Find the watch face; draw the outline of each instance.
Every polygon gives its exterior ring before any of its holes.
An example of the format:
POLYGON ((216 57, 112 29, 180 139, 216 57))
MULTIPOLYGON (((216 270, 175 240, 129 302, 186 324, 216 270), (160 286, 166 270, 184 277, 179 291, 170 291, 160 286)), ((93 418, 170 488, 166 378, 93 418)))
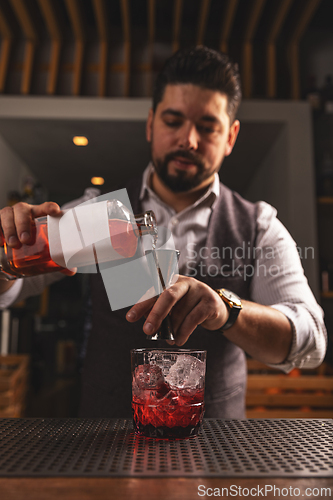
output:
POLYGON ((221 289, 221 291, 223 295, 227 300, 231 302, 236 306, 241 306, 241 300, 239 296, 229 290, 225 289, 221 289))

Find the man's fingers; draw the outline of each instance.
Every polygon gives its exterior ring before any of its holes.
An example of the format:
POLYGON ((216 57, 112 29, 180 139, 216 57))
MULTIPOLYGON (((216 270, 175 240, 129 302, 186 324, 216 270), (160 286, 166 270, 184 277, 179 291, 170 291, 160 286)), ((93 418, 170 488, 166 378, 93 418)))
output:
POLYGON ((158 297, 156 294, 155 288, 151 287, 138 301, 127 313, 126 317, 128 321, 135 321, 139 319, 143 316, 147 317, 158 297))
POLYGON ((61 213, 61 210, 58 204, 51 202, 46 202, 40 205, 30 205, 24 202, 20 202, 11 207, 5 207, 0 213, 2 234, 5 240, 10 247, 14 247, 23 243, 29 243, 32 235, 32 222, 34 218, 41 217, 47 215, 56 215, 61 213))
POLYGON ((17 236, 20 242, 24 244, 25 243, 29 243, 31 239, 32 233, 31 229, 32 225, 32 221, 33 219, 31 211, 31 205, 24 203, 17 203, 13 208, 14 220, 17 236))
POLYGON ((186 343, 186 342, 197 326, 203 323, 207 318, 207 309, 201 300, 190 312, 190 313, 182 317, 184 318, 182 322, 179 326, 176 331, 176 345, 181 346, 186 343))
POLYGON ((226 308, 221 301, 217 300, 216 299, 214 291, 212 296, 206 294, 202 296, 198 302, 192 310, 183 314, 183 319, 176 331, 176 344, 180 346, 185 343, 198 325, 202 325, 209 330, 217 330, 226 320, 225 313, 227 313, 226 308))
POLYGON ((13 210, 12 207, 6 207, 1 210, 0 214, 1 218, 1 228, 3 237, 9 246, 15 247, 19 243, 18 236, 16 230, 13 210))
POLYGON ((44 216, 48 215, 53 216, 59 215, 61 214, 61 210, 58 204, 54 202, 44 202, 43 204, 39 205, 32 205, 31 208, 32 217, 35 218, 44 216))
POLYGON ((163 320, 182 296, 187 292, 188 286, 183 282, 179 281, 177 284, 172 286, 163 292, 158 299, 149 314, 144 325, 143 330, 147 335, 151 335, 157 331, 160 327, 163 320))
POLYGON ((63 274, 67 276, 74 276, 76 274, 77 270, 77 268, 71 268, 69 269, 65 268, 65 269, 61 271, 59 271, 63 274))
POLYGON ((134 322, 138 320, 142 317, 147 315, 152 308, 156 300, 156 298, 155 297, 147 300, 142 300, 142 299, 129 310, 126 315, 126 319, 130 322, 134 322))
POLYGON ((175 304, 172 310, 171 315, 172 319, 172 323, 174 330, 174 332, 178 332, 179 329, 184 320, 191 312, 197 305, 200 301, 200 295, 192 293, 193 294, 187 293, 182 299, 182 300, 175 304))

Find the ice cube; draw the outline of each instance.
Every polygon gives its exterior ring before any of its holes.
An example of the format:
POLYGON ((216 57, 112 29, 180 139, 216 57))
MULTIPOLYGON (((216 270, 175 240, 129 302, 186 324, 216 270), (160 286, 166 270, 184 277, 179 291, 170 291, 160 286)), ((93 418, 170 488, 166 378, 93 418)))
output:
POLYGON ((157 350, 153 350, 148 353, 148 360, 150 364, 156 365, 160 367, 162 371, 164 378, 168 375, 170 368, 174 363, 175 361, 176 360, 172 359, 172 354, 170 357, 166 356, 164 352, 161 352, 157 350))
POLYGON ((168 374, 165 379, 171 387, 182 388, 192 388, 192 389, 204 386, 205 369, 205 363, 201 361, 195 357, 187 354, 182 354, 177 357, 176 364, 175 362, 171 367, 168 374))
POLYGON ((170 391, 170 387, 168 383, 164 382, 158 387, 158 388, 155 392, 157 400, 158 399, 163 399, 170 391))
POLYGON ((159 366, 151 364, 143 364, 145 365, 140 365, 135 369, 134 378, 137 385, 140 389, 158 389, 164 382, 164 377, 161 369, 159 366))

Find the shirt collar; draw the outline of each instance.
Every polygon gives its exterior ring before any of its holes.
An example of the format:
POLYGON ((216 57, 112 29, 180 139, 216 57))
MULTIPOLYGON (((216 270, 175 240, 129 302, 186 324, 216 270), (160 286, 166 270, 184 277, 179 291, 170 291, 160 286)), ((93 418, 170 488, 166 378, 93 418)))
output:
MULTIPOLYGON (((153 196, 159 199, 157 195, 152 190, 150 186, 150 179, 154 169, 152 162, 150 162, 146 168, 143 173, 141 190, 140 193, 140 201, 144 199, 145 196, 153 196)), ((211 196, 211 207, 213 208, 216 201, 220 194, 220 182, 219 177, 217 173, 215 173, 214 179, 213 183, 209 186, 208 190, 203 194, 201 198, 194 203, 193 206, 194 207, 200 204, 201 202, 211 196)))

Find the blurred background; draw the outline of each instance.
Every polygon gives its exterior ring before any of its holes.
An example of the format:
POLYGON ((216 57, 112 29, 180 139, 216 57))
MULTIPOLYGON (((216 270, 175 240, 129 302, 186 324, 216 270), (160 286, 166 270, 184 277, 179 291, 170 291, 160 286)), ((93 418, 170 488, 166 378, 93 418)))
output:
MULTIPOLYGON (((333 0, 0 0, 0 207, 18 202, 41 203, 48 199, 62 204, 81 196, 86 188, 98 186, 108 193, 131 175, 142 171, 149 160, 149 149, 145 141, 145 120, 150 107, 154 79, 166 58, 179 48, 201 44, 227 52, 240 66, 244 99, 239 113, 241 132, 233 154, 225 160, 220 174, 222 181, 251 201, 264 200, 276 207, 280 218, 296 241, 311 288, 324 309, 330 341, 325 364, 319 370, 303 375, 296 371, 287 376, 268 373, 274 378, 268 383, 266 368, 249 360, 249 377, 248 416, 332 416, 333 310, 333 0)), ((2 313, 1 334, 1 353, 0 372, 0 416, 75 416, 77 411, 87 300, 89 293, 89 276, 79 275, 50 286, 41 297, 32 298, 2 313)))

